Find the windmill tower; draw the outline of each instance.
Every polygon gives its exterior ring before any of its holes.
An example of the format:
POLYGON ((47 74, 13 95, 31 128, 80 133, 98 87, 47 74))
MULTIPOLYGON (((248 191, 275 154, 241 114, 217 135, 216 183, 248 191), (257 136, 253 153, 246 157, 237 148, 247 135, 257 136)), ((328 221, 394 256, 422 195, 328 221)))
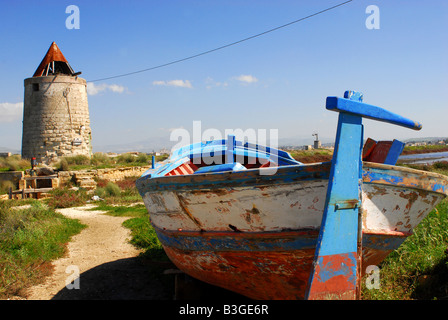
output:
POLYGON ((54 41, 53 42, 33 76, 24 80, 25 93, 24 98, 23 130, 22 139, 22 158, 28 159, 35 157, 38 162, 49 164, 64 156, 83 155, 90 157, 92 153, 91 144, 91 132, 87 96, 86 81, 78 76, 81 72, 75 73, 54 41))

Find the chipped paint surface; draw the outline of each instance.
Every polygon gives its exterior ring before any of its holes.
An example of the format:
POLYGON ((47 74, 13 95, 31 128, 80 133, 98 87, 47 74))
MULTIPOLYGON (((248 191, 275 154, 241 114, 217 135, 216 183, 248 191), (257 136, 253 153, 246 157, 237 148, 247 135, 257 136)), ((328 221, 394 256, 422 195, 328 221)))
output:
MULTIPOLYGON (((328 163, 321 164, 279 167, 275 176, 261 175, 259 169, 252 169, 241 172, 163 177, 152 179, 139 179, 137 185, 150 215, 151 221, 167 254, 179 268, 194 277, 256 299, 303 299, 310 273, 324 207, 330 167, 328 163)), ((436 204, 448 194, 448 179, 443 176, 410 169, 377 164, 364 163, 362 191, 362 266, 375 265, 382 261, 390 252, 396 249, 436 204)), ((350 268, 349 256, 347 261, 341 263, 350 268)), ((330 269, 334 262, 325 264, 330 269)))
POLYGON ((316 264, 315 274, 317 275, 317 279, 313 283, 312 292, 308 294, 308 299, 313 300, 354 300, 356 296, 356 278, 357 270, 356 266, 357 252, 348 252, 350 253, 320 256, 316 264))
MULTIPOLYGON (((157 235, 170 259, 182 270, 192 276, 207 282, 245 295, 253 299, 304 299, 318 236, 318 230, 311 230, 280 232, 202 232, 168 231, 156 228, 157 235)), ((363 266, 376 265, 390 252, 398 247, 405 238, 387 235, 383 236, 365 234, 363 240, 363 266)), ((333 283, 339 279, 335 278, 333 283)))

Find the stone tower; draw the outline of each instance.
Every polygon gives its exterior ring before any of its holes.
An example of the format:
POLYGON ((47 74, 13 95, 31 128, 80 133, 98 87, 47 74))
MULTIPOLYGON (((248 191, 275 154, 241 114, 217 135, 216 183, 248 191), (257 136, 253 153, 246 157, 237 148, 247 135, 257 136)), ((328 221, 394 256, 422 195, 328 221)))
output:
POLYGON ((24 80, 24 103, 22 149, 22 158, 28 159, 35 157, 38 163, 48 164, 55 161, 64 156, 83 155, 90 157, 92 153, 91 142, 91 133, 87 95, 86 81, 78 76, 81 72, 75 73, 54 41, 33 76, 24 80))

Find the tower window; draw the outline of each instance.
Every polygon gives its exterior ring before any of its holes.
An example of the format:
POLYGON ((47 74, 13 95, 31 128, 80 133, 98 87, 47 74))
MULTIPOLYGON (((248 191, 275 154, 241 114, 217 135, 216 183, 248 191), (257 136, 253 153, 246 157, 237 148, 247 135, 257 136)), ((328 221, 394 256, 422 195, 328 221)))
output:
POLYGON ((39 84, 38 83, 34 83, 33 86, 33 91, 39 91, 39 84))

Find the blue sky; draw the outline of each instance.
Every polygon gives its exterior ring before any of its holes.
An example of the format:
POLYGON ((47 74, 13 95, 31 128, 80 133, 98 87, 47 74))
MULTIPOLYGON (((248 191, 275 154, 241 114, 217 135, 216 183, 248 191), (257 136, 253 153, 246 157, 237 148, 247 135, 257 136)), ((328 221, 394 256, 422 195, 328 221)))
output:
MULTIPOLYGON (((354 0, 347 4, 309 19, 242 43, 186 61, 150 71, 89 84, 89 104, 94 152, 107 145, 134 143, 154 139, 169 142, 172 129, 183 128, 191 132, 194 121, 201 121, 201 129, 215 128, 224 134, 225 129, 278 130, 279 139, 308 138, 311 144, 313 132, 318 132, 321 138, 334 138, 338 114, 325 110, 325 97, 342 95, 347 89, 364 92, 364 101, 421 122, 424 128, 418 132, 365 119, 365 135, 377 139, 404 139, 416 137, 447 136, 448 105, 444 96, 448 88, 448 1, 354 0), (369 16, 365 8, 375 4, 379 10, 379 29, 367 29, 366 22, 369 16)), ((0 39, 2 46, 0 57, 0 146, 20 150, 22 129, 23 80, 32 76, 51 43, 55 41, 75 71, 82 71, 82 77, 88 81, 145 69, 187 57, 252 36, 344 2, 332 0, 271 1, 261 0, 204 0, 198 1, 185 0, 181 1, 1 1, 0 6, 0 39), (80 11, 80 29, 66 29, 66 7, 76 4, 80 11)))

